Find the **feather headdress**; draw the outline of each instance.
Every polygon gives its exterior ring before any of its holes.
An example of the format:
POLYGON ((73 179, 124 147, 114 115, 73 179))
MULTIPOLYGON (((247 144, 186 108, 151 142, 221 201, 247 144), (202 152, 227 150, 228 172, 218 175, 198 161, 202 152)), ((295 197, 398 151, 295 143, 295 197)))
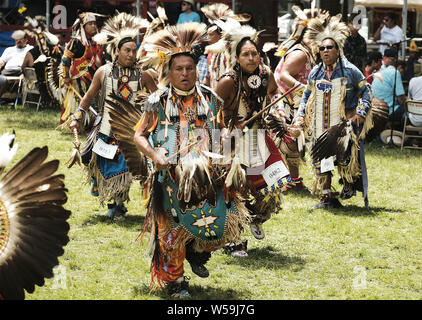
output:
POLYGON ((283 57, 287 51, 291 48, 297 43, 298 43, 300 38, 303 37, 307 29, 308 24, 311 19, 317 16, 322 20, 324 20, 329 16, 328 12, 313 8, 309 9, 302 10, 297 6, 292 6, 292 11, 296 14, 295 22, 293 27, 293 31, 289 38, 282 42, 277 50, 275 54, 276 56, 283 57))
POLYGON ((92 38, 97 43, 101 45, 107 45, 107 52, 114 58, 120 41, 126 38, 135 39, 140 34, 140 30, 148 28, 150 24, 148 20, 138 17, 132 15, 124 12, 122 12, 107 20, 100 33, 99 33, 92 38))
MULTIPOLYGON (((150 18, 152 19, 145 33, 144 38, 148 37, 154 33, 164 29, 168 24, 168 18, 166 14, 165 9, 158 0, 157 2, 156 7, 157 14, 158 16, 154 18, 150 12, 147 12, 150 18)), ((144 49, 144 44, 142 41, 142 43, 138 50, 137 54, 137 58, 138 60, 145 56, 146 53, 144 49)))
POLYGON ((229 67, 233 68, 236 64, 236 49, 238 45, 243 39, 247 38, 251 40, 256 43, 258 39, 260 33, 265 30, 258 31, 252 27, 248 25, 242 25, 237 21, 233 19, 229 18, 226 22, 220 21, 216 21, 216 23, 223 31, 222 38, 215 43, 206 47, 205 52, 220 53, 225 52, 227 61, 229 61, 229 67))
POLYGON ((343 49, 346 38, 349 36, 350 32, 348 27, 345 23, 340 21, 342 16, 341 14, 337 14, 339 15, 326 17, 324 16, 319 16, 310 20, 306 31, 304 37, 304 41, 310 44, 311 47, 314 52, 318 52, 318 48, 325 39, 329 38, 335 41, 337 44, 341 53, 343 52, 343 49))
POLYGON ((43 16, 37 16, 33 18, 29 17, 26 17, 26 21, 24 25, 26 29, 25 28, 25 33, 29 36, 35 39, 36 44, 39 48, 41 55, 45 55, 49 56, 51 49, 59 43, 58 37, 48 31, 46 24, 46 18, 43 16))
POLYGON ((172 56, 182 53, 189 53, 195 56, 197 48, 202 47, 207 39, 206 28, 206 24, 201 24, 194 22, 175 25, 177 26, 169 26, 165 29, 159 31, 144 39, 143 46, 146 55, 140 59, 143 66, 154 68, 159 74, 159 86, 166 87, 169 83, 169 63, 172 56))
POLYGON ((80 39, 82 43, 87 44, 87 40, 84 28, 85 24, 96 20, 97 17, 106 17, 103 15, 91 12, 83 12, 78 15, 78 17, 75 21, 72 26, 72 37, 80 39))
POLYGON ((221 20, 225 21, 228 17, 229 18, 236 20, 240 22, 246 22, 250 21, 251 17, 249 14, 234 14, 233 10, 229 8, 229 6, 225 4, 221 3, 215 3, 213 4, 207 5, 201 8, 201 10, 207 18, 211 24, 215 23, 215 21, 221 20))

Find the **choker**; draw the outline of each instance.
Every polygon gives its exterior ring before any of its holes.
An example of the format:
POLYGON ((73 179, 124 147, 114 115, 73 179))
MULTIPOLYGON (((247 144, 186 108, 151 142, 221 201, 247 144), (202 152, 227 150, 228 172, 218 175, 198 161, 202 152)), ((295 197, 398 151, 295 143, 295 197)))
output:
POLYGON ((174 89, 175 94, 179 95, 180 96, 187 96, 192 95, 195 91, 195 85, 191 90, 187 91, 182 90, 175 88, 177 87, 172 86, 173 91, 174 89))

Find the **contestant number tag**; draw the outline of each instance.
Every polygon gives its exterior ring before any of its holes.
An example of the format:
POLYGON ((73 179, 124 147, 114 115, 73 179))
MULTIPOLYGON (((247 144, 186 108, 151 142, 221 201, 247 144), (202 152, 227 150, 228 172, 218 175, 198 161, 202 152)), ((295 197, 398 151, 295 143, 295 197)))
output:
POLYGON ((321 173, 323 173, 334 170, 334 161, 332 155, 331 157, 322 159, 321 162, 321 173))
POLYGON ((287 168, 282 161, 279 161, 272 164, 267 168, 264 170, 262 174, 267 186, 272 186, 277 183, 280 179, 290 174, 287 168))
POLYGON ((100 139, 99 138, 92 149, 96 154, 108 159, 113 159, 116 153, 118 146, 116 145, 111 145, 104 142, 104 141, 100 139))

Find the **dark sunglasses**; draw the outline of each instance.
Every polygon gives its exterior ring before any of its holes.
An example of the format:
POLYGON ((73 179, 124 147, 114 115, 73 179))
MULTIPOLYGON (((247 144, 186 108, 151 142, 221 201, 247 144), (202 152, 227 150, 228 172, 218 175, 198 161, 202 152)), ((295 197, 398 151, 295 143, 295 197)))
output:
POLYGON ((325 49, 330 50, 334 48, 334 46, 332 45, 328 45, 330 46, 321 46, 319 47, 319 51, 324 51, 325 49))

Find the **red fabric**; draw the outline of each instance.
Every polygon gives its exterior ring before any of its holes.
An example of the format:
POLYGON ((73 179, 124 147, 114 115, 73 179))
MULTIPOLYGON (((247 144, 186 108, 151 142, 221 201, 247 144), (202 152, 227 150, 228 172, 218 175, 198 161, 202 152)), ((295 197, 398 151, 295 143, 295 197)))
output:
MULTIPOLYGON (((271 154, 267 160, 265 164, 265 168, 267 168, 272 164, 276 162, 281 161, 285 164, 280 152, 274 142, 268 134, 266 134, 265 137, 266 143, 270 153, 271 154)), ((262 188, 266 186, 266 182, 261 174, 257 175, 247 175, 247 179, 251 182, 255 190, 255 191, 262 188)))
POLYGON ((367 80, 368 83, 371 84, 372 84, 373 80, 373 76, 371 76, 371 72, 370 74, 366 69, 365 71, 365 76, 367 80))

